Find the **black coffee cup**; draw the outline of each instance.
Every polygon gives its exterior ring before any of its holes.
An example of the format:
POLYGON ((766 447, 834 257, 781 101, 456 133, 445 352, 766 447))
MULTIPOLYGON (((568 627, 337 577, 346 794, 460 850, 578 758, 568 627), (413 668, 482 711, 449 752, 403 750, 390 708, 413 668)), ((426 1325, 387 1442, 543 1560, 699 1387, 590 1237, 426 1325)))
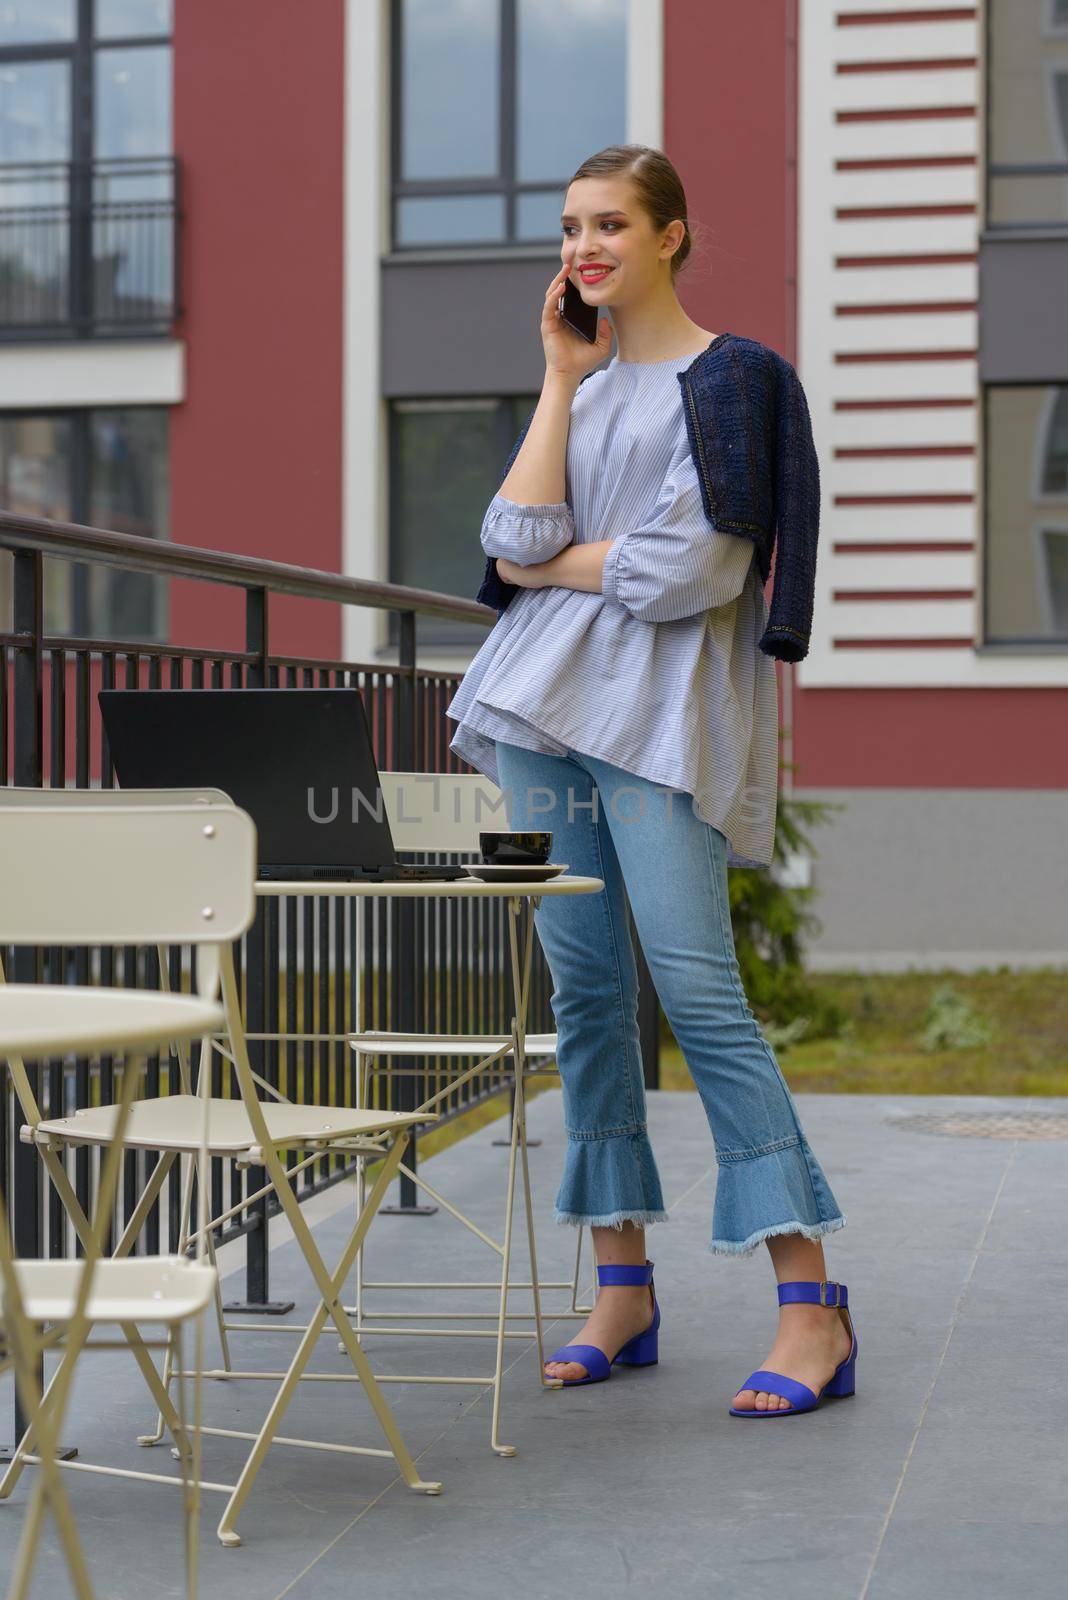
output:
POLYGON ((539 865, 548 863, 552 845, 552 832, 480 832, 480 843, 482 860, 486 865, 508 866, 539 865))

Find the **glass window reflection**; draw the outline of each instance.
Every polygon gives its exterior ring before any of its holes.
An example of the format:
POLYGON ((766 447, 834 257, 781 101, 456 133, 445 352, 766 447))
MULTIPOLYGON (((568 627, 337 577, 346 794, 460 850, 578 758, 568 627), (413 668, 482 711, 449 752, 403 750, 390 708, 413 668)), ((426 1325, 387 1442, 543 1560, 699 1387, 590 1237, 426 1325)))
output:
MULTIPOLYGON (((391 452, 393 477, 389 581, 472 599, 482 582, 485 559, 478 537, 487 505, 503 476, 503 465, 519 431, 537 402, 538 395, 498 398, 394 402, 391 411, 391 452)), ((486 630, 476 625, 429 618, 419 621, 420 643, 476 647, 485 640, 486 630)), ((396 617, 391 618, 391 643, 397 643, 396 617)))
POLYGON ((558 184, 550 190, 518 195, 516 202, 516 238, 523 240, 552 240, 555 244, 562 240, 560 218, 564 189, 563 184, 558 184))
POLYGON ((558 0, 517 0, 518 62, 516 121, 516 178, 521 182, 558 180, 569 175, 589 152, 622 138, 625 127, 626 37, 626 0, 570 0, 562 7, 558 0))
POLYGON ((559 205, 568 177, 587 153, 626 138, 626 53, 628 0, 513 0, 514 32, 504 31, 505 0, 394 0, 399 39, 396 105, 398 118, 394 244, 398 247, 558 239, 559 205), (452 190, 449 181, 482 178, 494 192, 472 196, 452 190))
MULTIPOLYGON (((71 427, 68 418, 49 416, 0 416, 0 505, 15 515, 38 516, 61 521, 73 520, 71 481, 71 427)), ((44 563, 44 625, 47 632, 60 635, 71 630, 71 563, 47 559, 44 563)), ((13 556, 5 550, 0 553, 0 629, 9 630, 13 627, 12 604, 13 556)))
POLYGON ((487 176, 497 173, 499 158, 498 78, 500 49, 499 0, 403 0, 401 29, 402 77, 404 85, 400 177, 408 180, 487 176))
POLYGON ((99 50, 96 54, 95 93, 95 154, 98 159, 156 156, 169 152, 172 142, 172 96, 171 51, 169 47, 146 47, 140 48, 99 50))
MULTIPOLYGON (((143 537, 170 538, 169 517, 170 498, 168 434, 169 414, 165 408, 140 407, 109 411, 101 410, 90 413, 90 458, 89 513, 91 525, 143 537)), ((152 640, 167 637, 166 581, 149 575, 99 566, 90 568, 88 600, 89 630, 95 636, 119 639, 152 640)))
POLYGON ((71 153, 71 70, 67 61, 19 62, 0 63, 0 163, 69 161, 71 153))
POLYGON ((0 47, 7 45, 45 44, 73 41, 76 31, 76 0, 0 0, 0 47))
POLYGON ((171 34, 173 21, 171 0, 95 0, 95 33, 98 38, 157 37, 171 34))
POLYGON ((1068 33, 1059 24, 1061 14, 1048 4, 1023 7, 1014 0, 988 0, 987 107, 986 123, 989 172, 987 220, 992 227, 1068 221, 1068 33), (1042 166, 1047 171, 998 171, 1002 166, 1042 166))
MULTIPOLYGON (((0 504, 14 513, 90 525, 157 538, 169 538, 169 415, 163 406, 0 417, 0 504)), ((44 564, 44 626, 47 634, 159 643, 167 637, 167 583, 148 575, 46 558, 44 564)), ((12 627, 12 556, 0 551, 0 630, 12 627)))
POLYGON ((503 197, 491 195, 453 196, 401 199, 397 202, 396 241, 406 245, 475 244, 486 242, 501 242, 505 237, 505 211, 503 197))

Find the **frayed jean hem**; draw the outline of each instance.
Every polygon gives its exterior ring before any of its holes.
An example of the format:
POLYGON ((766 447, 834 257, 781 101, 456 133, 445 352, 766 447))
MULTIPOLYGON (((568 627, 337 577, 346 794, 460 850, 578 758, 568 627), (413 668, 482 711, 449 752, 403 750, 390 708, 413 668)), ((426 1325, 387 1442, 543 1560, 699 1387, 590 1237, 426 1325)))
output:
POLYGON ((666 1222, 670 1220, 668 1212, 663 1210, 648 1210, 618 1211, 614 1213, 598 1216, 592 1216, 554 1210, 554 1221, 561 1225, 599 1227, 609 1227, 621 1231, 625 1223, 629 1222, 637 1226, 645 1226, 659 1222, 666 1222))
POLYGON ((839 1216, 814 1224, 805 1224, 794 1221, 788 1222, 762 1229, 740 1242, 713 1239, 707 1249, 712 1253, 737 1256, 748 1256, 754 1253, 758 1246, 768 1237, 797 1233, 812 1241, 846 1226, 846 1217, 839 1216))

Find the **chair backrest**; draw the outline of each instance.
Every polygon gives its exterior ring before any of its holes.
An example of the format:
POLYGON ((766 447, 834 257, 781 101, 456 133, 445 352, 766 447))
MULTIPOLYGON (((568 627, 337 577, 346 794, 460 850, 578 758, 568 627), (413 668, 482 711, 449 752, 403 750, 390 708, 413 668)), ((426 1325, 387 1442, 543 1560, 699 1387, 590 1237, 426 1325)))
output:
POLYGON ((122 789, 34 788, 9 786, 0 788, 0 809, 8 806, 31 807, 45 806, 54 807, 67 806, 84 807, 100 805, 113 807, 118 805, 155 806, 233 804, 230 796, 220 789, 201 787, 178 789, 122 789))
POLYGON ((384 805, 397 851, 480 853, 480 831, 508 831, 504 792, 483 774, 435 774, 399 771, 379 771, 384 805))
POLYGON ((237 939, 249 926, 255 914, 256 834, 252 818, 232 804, 173 806, 48 806, 6 807, 0 825, 0 944, 54 945, 147 944, 209 944, 237 939))

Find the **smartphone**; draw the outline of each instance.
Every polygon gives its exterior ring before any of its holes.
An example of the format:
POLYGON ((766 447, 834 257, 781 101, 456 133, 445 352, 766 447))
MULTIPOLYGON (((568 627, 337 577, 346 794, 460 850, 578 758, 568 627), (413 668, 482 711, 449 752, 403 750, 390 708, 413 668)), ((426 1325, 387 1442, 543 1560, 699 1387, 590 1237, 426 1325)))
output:
POLYGON ((597 305, 589 305, 584 302, 579 291, 570 278, 565 279, 563 294, 557 302, 563 321, 589 343, 596 343, 599 317, 599 311, 597 305))

